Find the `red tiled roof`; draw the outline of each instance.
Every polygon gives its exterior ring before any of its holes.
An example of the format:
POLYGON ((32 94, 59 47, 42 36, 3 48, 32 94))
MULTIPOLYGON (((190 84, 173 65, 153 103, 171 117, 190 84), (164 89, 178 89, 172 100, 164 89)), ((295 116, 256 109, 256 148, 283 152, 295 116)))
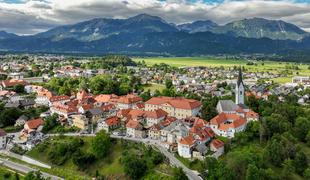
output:
POLYGON ((18 84, 23 85, 27 85, 28 83, 26 81, 22 80, 15 79, 11 79, 9 80, 4 80, 2 81, 2 85, 5 87, 11 87, 16 85, 20 85, 18 84))
POLYGON ((108 126, 116 125, 120 123, 120 121, 118 117, 114 116, 109 118, 105 121, 108 126))
POLYGON ((44 124, 44 120, 43 122, 42 118, 40 118, 36 119, 30 120, 26 122, 27 126, 31 129, 36 129, 40 126, 44 124))
POLYGON ((190 146, 194 144, 195 142, 195 138, 194 140, 193 136, 189 135, 189 136, 182 138, 180 141, 181 144, 188 145, 190 146))
POLYGON ((145 116, 149 118, 157 119, 167 116, 168 114, 167 112, 161 109, 158 109, 154 111, 145 111, 145 116))
POLYGON ((109 102, 113 99, 116 99, 114 100, 118 99, 118 96, 113 94, 99 94, 101 95, 97 95, 95 98, 96 101, 100 103, 105 103, 109 102))
POLYGON ((122 96, 116 101, 119 103, 126 104, 130 104, 140 102, 143 100, 142 98, 136 95, 131 94, 127 94, 129 95, 122 96))
POLYGON ((248 110, 250 111, 246 113, 246 117, 249 118, 258 118, 259 114, 258 116, 258 113, 257 113, 252 110, 248 110))
POLYGON ((179 97, 174 98, 172 97, 154 97, 152 98, 146 102, 144 103, 146 104, 159 105, 168 104, 172 106, 173 107, 181 109, 195 109, 201 106, 202 105, 201 102, 198 101, 193 99, 187 99, 179 97))
POLYGON ((128 113, 132 110, 130 109, 122 109, 118 111, 117 114, 118 117, 124 117, 128 115, 128 113))
POLYGON ((129 120, 127 124, 126 125, 127 128, 138 129, 142 129, 142 125, 137 121, 133 120, 129 120))
POLYGON ((4 130, 0 128, 0 137, 6 136, 7 134, 4 130))
POLYGON ((108 105, 101 106, 102 111, 103 111, 105 112, 110 110, 116 107, 112 104, 106 104, 108 105))
POLYGON ((50 101, 53 102, 66 100, 70 100, 70 97, 65 95, 61 95, 59 96, 54 96, 50 98, 50 101))
POLYGON ((211 145, 215 147, 217 149, 218 149, 224 146, 224 144, 221 140, 215 139, 214 138, 211 142, 211 145))
POLYGON ((242 117, 236 114, 228 114, 223 112, 221 113, 212 119, 211 120, 210 122, 213 126, 214 125, 220 126, 218 128, 222 130, 227 130, 229 128, 236 128, 246 124, 246 120, 242 117), (231 123, 224 123, 228 120, 230 120, 233 122, 231 123))

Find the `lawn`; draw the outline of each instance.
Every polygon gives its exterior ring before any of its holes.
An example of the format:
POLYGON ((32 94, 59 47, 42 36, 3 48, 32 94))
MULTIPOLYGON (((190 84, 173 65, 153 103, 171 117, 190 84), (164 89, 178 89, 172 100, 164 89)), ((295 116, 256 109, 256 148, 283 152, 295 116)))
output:
MULTIPOLYGON (((27 153, 27 155, 33 158, 46 163, 52 165, 52 169, 46 171, 50 173, 57 175, 66 179, 90 179, 95 176, 96 172, 104 176, 108 179, 128 179, 128 176, 125 174, 124 169, 120 161, 122 154, 126 149, 120 140, 115 140, 112 145, 111 150, 108 156, 103 159, 97 160, 84 170, 79 170, 75 164, 73 163, 72 158, 66 161, 63 165, 59 166, 54 165, 50 163, 48 157, 48 152, 54 147, 48 146, 42 153, 37 147, 27 153)), ((153 176, 154 173, 159 176, 163 179, 168 178, 165 171, 161 170, 159 166, 156 169, 152 170, 145 175, 147 178, 145 179, 154 179, 153 176)), ((85 144, 81 147, 81 151, 91 152, 90 144, 93 138, 94 137, 81 137, 85 144)), ((52 139, 48 139, 48 141, 57 142, 65 142, 70 141, 70 137, 53 137, 52 139)), ((137 150, 137 146, 142 146, 144 145, 133 144, 128 150, 135 151, 137 150)), ((168 165, 165 169, 172 169, 168 165)))
POLYGON ((144 91, 146 91, 150 90, 152 92, 156 92, 154 91, 159 90, 161 93, 162 91, 165 87, 165 86, 161 84, 157 84, 153 83, 151 84, 144 85, 144 91))
POLYGON ((285 62, 265 61, 264 62, 260 61, 251 61, 256 65, 247 65, 248 60, 238 60, 218 58, 204 57, 155 57, 151 58, 135 58, 134 61, 139 62, 144 61, 149 66, 156 64, 164 63, 176 67, 197 66, 218 67, 222 67, 227 68, 237 66, 244 66, 248 72, 267 72, 280 73, 285 74, 284 70, 287 70, 287 66, 296 65, 301 69, 298 70, 289 70, 290 74, 286 73, 287 77, 282 78, 272 79, 276 82, 281 83, 291 82, 291 77, 297 75, 310 76, 309 64, 298 64, 285 62))

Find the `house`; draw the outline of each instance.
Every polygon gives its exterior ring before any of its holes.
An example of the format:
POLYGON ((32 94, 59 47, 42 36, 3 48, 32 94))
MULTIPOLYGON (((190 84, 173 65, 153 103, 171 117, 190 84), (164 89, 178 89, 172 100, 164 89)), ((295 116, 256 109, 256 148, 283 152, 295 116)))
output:
POLYGON ((22 85, 24 86, 28 84, 26 81, 17 79, 12 79, 8 80, 5 80, 1 81, 0 86, 0 90, 2 90, 6 89, 11 88, 17 85, 22 85))
POLYGON ((55 114, 54 113, 64 117, 67 118, 71 115, 76 114, 78 113, 78 109, 72 104, 64 104, 56 102, 57 103, 53 103, 53 104, 50 108, 51 114, 55 114))
POLYGON ((224 144, 221 140, 217 139, 213 139, 211 143, 210 144, 210 150, 216 153, 213 155, 217 158, 223 154, 224 154, 224 144))
POLYGON ((189 99, 178 97, 154 97, 149 100, 145 102, 145 110, 148 111, 154 111, 158 109, 161 109, 168 113, 169 116, 172 116, 177 118, 180 119, 192 116, 197 116, 202 106, 201 102, 197 101, 198 100, 189 99))
POLYGON ((74 126, 82 130, 87 130, 89 126, 89 119, 85 117, 87 116, 83 115, 80 115, 81 114, 77 115, 73 115, 71 116, 72 118, 72 126, 74 126))
POLYGON ((129 120, 126 125, 126 136, 130 137, 139 138, 145 138, 146 134, 144 130, 143 126, 140 122, 133 120, 129 120))
POLYGON ((96 122, 102 117, 104 113, 102 109, 100 107, 96 107, 96 108, 89 109, 86 113, 86 116, 92 120, 92 122, 96 122))
POLYGON ((39 133, 42 129, 44 124, 44 122, 42 118, 37 118, 39 119, 34 119, 30 120, 25 123, 23 132, 27 133, 28 134, 32 133, 33 132, 39 131, 39 133))
POLYGON ((6 142, 7 137, 7 133, 2 129, 0 127, 0 149, 5 149, 6 148, 6 144, 7 140, 6 142))
POLYGON ((19 127, 24 126, 24 125, 28 119, 28 117, 24 115, 23 115, 19 117, 16 121, 14 126, 17 127, 19 127))
POLYGON ((103 129, 107 132, 109 132, 116 129, 120 127, 121 123, 120 119, 116 116, 112 116, 114 117, 110 117, 100 123, 98 123, 98 127, 99 129, 103 129))
POLYGON ((100 104, 97 106, 99 106, 109 103, 115 104, 116 103, 118 98, 120 98, 117 95, 113 94, 99 94, 101 95, 97 95, 95 98, 97 104, 100 104))
POLYGON ((49 105, 50 107, 54 104, 52 103, 61 103, 63 104, 70 101, 70 97, 65 95, 61 95, 59 96, 53 96, 50 98, 49 99, 49 105))
POLYGON ((37 95, 35 100, 36 104, 40 105, 49 106, 50 101, 48 100, 54 95, 49 91, 44 89, 42 90, 37 91, 37 95))
POLYGON ((193 136, 189 135, 190 136, 187 136, 181 139, 178 143, 178 154, 182 157, 187 158, 191 158, 192 156, 192 152, 195 145, 195 138, 194 140, 193 136))
POLYGON ((35 100, 33 99, 22 99, 24 100, 20 100, 19 103, 19 107, 26 109, 28 109, 34 107, 35 103, 35 100))
POLYGON ((211 119, 210 124, 210 126, 214 132, 216 134, 220 136, 229 137, 234 137, 234 134, 238 132, 244 131, 246 127, 247 121, 245 118, 236 114, 230 114, 222 112, 222 113, 211 119))
POLYGON ((130 94, 127 95, 119 97, 119 99, 118 99, 116 104, 119 109, 131 109, 135 108, 136 104, 140 103, 144 100, 142 98, 136 95, 130 94))
POLYGON ((153 139, 157 139, 158 141, 161 137, 161 130, 165 127, 169 126, 172 122, 176 121, 176 118, 172 117, 166 117, 166 119, 165 120, 151 126, 148 130, 148 138, 153 139))

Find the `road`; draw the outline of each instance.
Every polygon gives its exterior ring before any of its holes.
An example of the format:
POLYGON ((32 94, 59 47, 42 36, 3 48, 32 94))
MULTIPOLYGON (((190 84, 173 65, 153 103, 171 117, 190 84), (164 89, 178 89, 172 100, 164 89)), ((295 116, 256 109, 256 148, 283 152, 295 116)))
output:
MULTIPOLYGON (((148 139, 135 138, 123 136, 110 135, 111 138, 123 139, 131 141, 140 142, 151 145, 155 146, 157 149, 169 159, 171 164, 177 167, 181 167, 189 179, 194 180, 201 180, 202 178, 198 176, 198 172, 192 170, 188 168, 173 155, 175 154, 170 153, 167 149, 162 146, 160 141, 156 140, 148 139)), ((65 136, 95 136, 95 134, 87 134, 71 133, 62 134, 65 136)), ((46 134, 49 136, 57 136, 60 134, 46 134)))
MULTIPOLYGON (((25 174, 26 174, 33 171, 39 171, 36 169, 32 168, 28 166, 13 162, 6 159, 0 158, 0 162, 1 162, 0 164, 5 166, 9 168, 25 174)), ((51 180, 62 180, 64 179, 53 175, 51 175, 47 173, 42 172, 42 175, 46 178, 51 178, 51 180)))

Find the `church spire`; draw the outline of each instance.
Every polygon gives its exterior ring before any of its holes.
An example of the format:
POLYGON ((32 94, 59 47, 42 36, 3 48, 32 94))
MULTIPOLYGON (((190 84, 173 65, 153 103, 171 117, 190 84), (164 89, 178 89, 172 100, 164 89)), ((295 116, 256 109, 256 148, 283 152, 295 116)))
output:
POLYGON ((240 86, 241 82, 243 85, 242 71, 241 66, 239 69, 239 73, 237 82, 237 86, 240 86))
POLYGON ((240 66, 239 70, 238 81, 237 79, 236 89, 235 94, 236 92, 236 104, 244 104, 244 97, 245 91, 242 75, 242 71, 240 66))

